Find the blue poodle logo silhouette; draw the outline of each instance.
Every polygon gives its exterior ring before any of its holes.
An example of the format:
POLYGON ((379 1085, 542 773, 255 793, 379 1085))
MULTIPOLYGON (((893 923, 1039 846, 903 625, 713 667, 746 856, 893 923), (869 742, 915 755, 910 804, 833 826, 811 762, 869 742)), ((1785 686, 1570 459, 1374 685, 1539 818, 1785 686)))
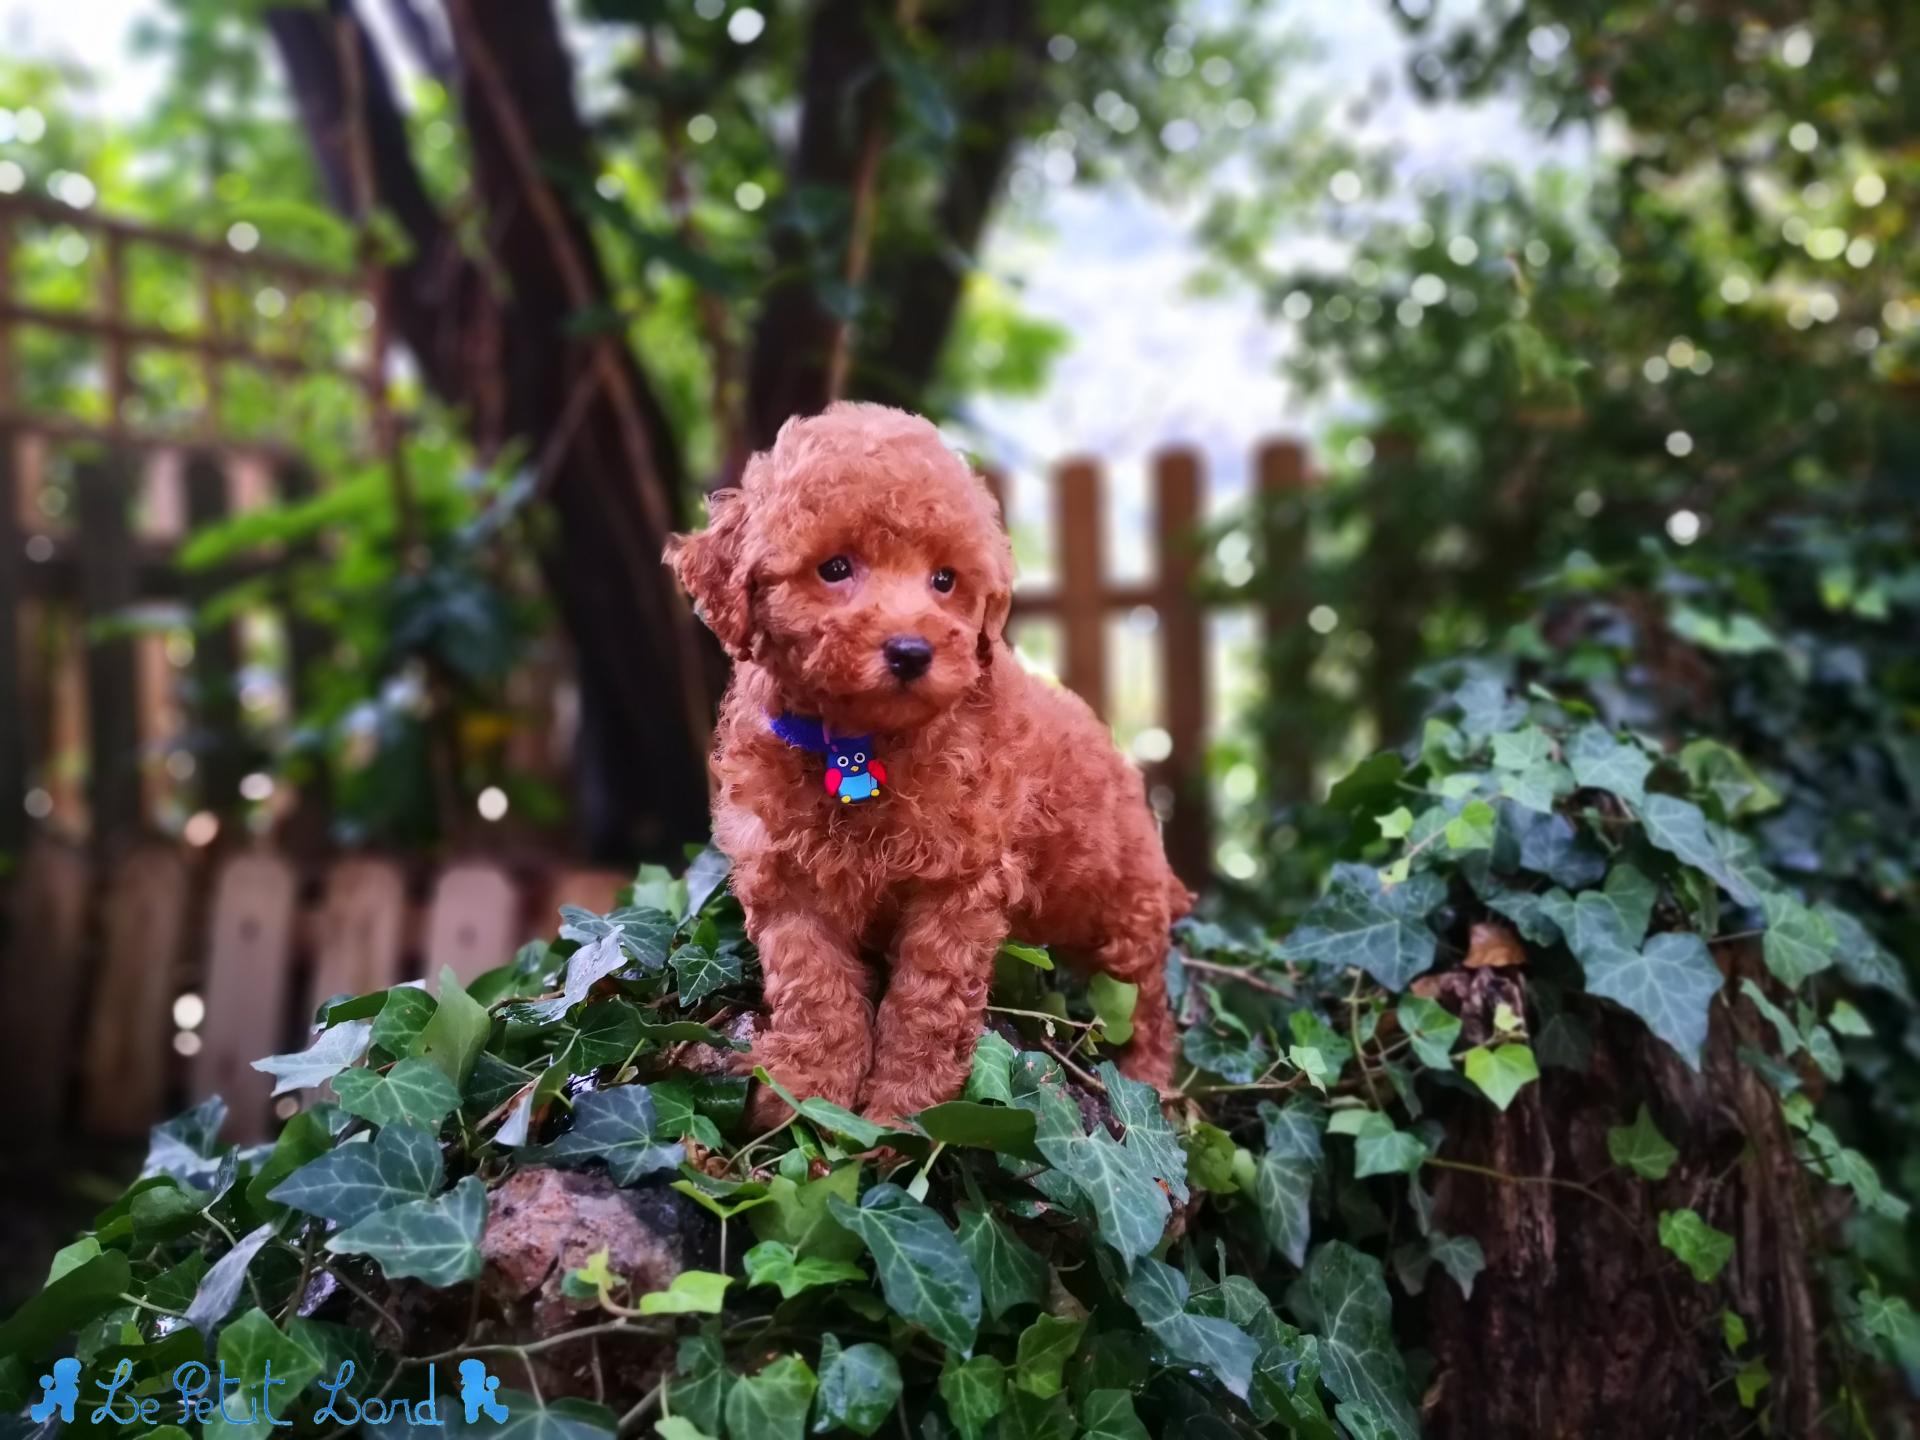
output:
POLYGON ((78 1379, 82 1368, 79 1359, 65 1356, 55 1362, 51 1373, 38 1377, 44 1397, 29 1408, 28 1414, 35 1423, 42 1424, 50 1420, 56 1411, 63 1422, 72 1423, 78 1394, 78 1379))
POLYGON ((460 1397, 465 1410, 465 1422, 469 1425, 477 1424, 481 1415, 497 1423, 505 1422, 509 1417, 509 1410, 496 1394, 500 1384, 499 1378, 489 1374, 483 1360, 469 1358, 461 1361, 458 1366, 460 1381, 460 1397))

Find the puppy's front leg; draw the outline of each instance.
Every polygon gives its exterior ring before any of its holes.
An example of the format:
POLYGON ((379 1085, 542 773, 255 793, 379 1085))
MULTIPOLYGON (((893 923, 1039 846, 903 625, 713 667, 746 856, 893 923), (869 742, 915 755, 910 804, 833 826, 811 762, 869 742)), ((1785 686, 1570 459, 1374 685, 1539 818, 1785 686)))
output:
POLYGON ((863 1111, 870 1117, 888 1122, 954 1097, 963 1086, 984 1015, 995 954, 1008 929, 998 897, 976 886, 925 891, 906 904, 898 931, 890 979, 877 1016, 874 1059, 864 1092, 863 1111))
MULTIPOLYGON (((757 1036, 751 1057, 799 1098, 816 1095, 850 1108, 868 1071, 872 1048, 872 1016, 868 972, 841 928, 821 917, 801 910, 774 914, 755 934, 770 1013, 768 1026, 757 1036)), ((757 1096, 752 1120, 765 1129, 784 1120, 790 1112, 770 1090, 757 1096)))

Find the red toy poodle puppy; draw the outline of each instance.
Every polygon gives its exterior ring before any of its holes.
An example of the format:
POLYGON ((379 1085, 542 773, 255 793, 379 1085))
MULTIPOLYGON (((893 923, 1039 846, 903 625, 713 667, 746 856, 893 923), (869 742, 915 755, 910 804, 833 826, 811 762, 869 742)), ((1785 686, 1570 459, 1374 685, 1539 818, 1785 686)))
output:
MULTIPOLYGON (((714 829, 761 960, 770 1015, 751 1057, 790 1088, 891 1120, 953 1097, 963 1086, 984 1014, 996 950, 1009 935, 1058 947, 1067 959, 1139 986, 1134 1036, 1122 1062, 1127 1073, 1164 1087, 1170 1078, 1174 1038, 1163 973, 1170 924, 1191 902, 1167 863, 1139 774, 1117 752, 1106 727, 1079 697, 1026 673, 1002 635, 1011 601, 1012 551, 990 492, 924 419, 872 404, 836 404, 820 415, 787 422, 771 450, 751 458, 739 487, 712 495, 708 530, 672 541, 667 560, 736 664, 716 729, 714 829), (886 972, 877 1014, 871 956, 886 972)), ((760 1095, 755 1118, 778 1120, 785 1108, 760 1095)))

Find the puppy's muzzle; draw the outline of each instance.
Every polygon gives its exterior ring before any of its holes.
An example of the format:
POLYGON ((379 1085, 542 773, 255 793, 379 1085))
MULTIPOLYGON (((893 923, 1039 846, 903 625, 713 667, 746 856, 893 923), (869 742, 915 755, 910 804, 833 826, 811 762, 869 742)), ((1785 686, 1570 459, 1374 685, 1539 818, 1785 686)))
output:
POLYGON ((890 673, 903 683, 909 683, 924 675, 931 665, 933 656, 933 646, 921 636, 895 636, 886 640, 880 648, 890 673))

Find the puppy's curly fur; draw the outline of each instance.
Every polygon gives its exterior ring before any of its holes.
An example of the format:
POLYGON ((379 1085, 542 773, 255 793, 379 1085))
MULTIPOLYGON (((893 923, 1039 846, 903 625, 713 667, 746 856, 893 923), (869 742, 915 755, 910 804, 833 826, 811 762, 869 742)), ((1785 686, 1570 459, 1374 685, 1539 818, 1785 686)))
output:
MULTIPOLYGON (((713 495, 708 530, 672 540, 666 558, 736 664, 716 731, 714 824, 763 965, 771 1014, 752 1057, 788 1086, 890 1120, 952 1097, 963 1085, 984 1012, 995 952, 1008 934, 1057 947, 1070 959, 1139 986, 1134 1035, 1122 1068, 1160 1086, 1170 1081, 1173 1036, 1162 974, 1170 924, 1191 902, 1166 860, 1138 773, 1117 753, 1106 728, 1081 699, 1026 673, 1002 636, 1011 601, 1012 553, 989 491, 923 419, 877 405, 837 404, 818 416, 788 421, 771 449, 748 462, 740 487, 713 495), (881 795, 865 804, 839 804, 823 789, 821 756, 789 746, 768 723, 783 712, 822 717, 835 735, 871 735, 889 776, 881 795), (931 643, 931 665, 907 681, 891 672, 882 645, 904 636, 931 643), (876 1012, 872 956, 889 970, 876 1012), (835 581, 822 565, 844 556, 851 574, 835 581), (933 583, 940 570, 953 572, 950 591, 933 583)), ((763 1102, 756 1114, 777 1120, 785 1108, 763 1102)))

